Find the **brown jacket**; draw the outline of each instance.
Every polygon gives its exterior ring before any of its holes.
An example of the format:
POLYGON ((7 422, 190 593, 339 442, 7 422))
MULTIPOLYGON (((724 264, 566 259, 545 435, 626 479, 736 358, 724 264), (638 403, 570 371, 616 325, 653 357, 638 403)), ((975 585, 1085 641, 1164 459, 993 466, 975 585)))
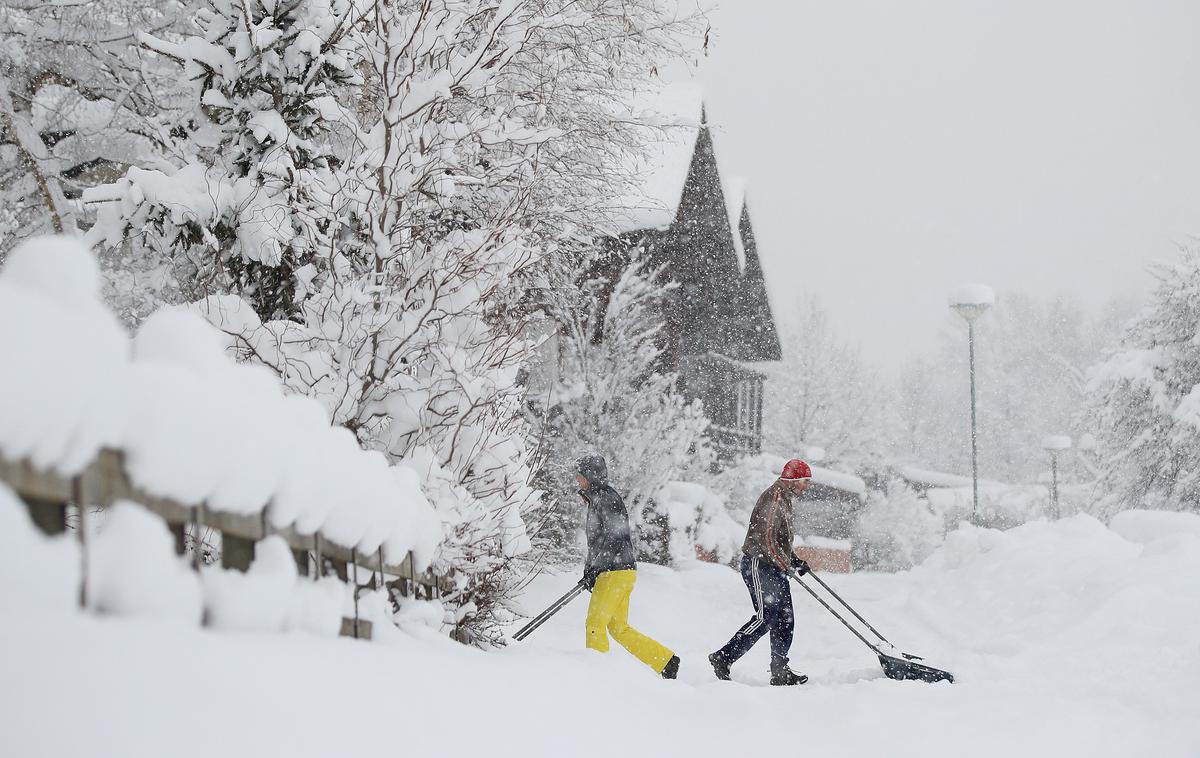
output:
POLYGON ((746 555, 771 561, 785 570, 790 567, 794 541, 792 501, 794 497, 781 482, 777 481, 761 494, 753 510, 743 550, 746 555))

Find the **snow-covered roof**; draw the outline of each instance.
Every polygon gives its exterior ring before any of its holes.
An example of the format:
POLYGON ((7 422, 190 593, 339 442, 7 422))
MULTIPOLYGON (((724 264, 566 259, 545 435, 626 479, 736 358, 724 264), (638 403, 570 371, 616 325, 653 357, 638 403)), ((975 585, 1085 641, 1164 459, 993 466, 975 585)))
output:
POLYGON ((863 479, 855 475, 836 471, 827 468, 811 466, 813 483, 857 494, 862 494, 866 492, 866 484, 863 479))
POLYGON ((739 271, 744 271, 746 266, 746 253, 740 230, 740 221, 745 204, 747 181, 743 176, 726 176, 722 173, 723 190, 734 247, 738 262, 739 271))
POLYGON ((898 470, 900 476, 911 483, 933 487, 951 488, 956 487, 972 487, 972 478, 964 476, 914 467, 904 467, 898 470))
MULTIPOLYGON (((673 83, 654 88, 638 94, 631 109, 632 119, 654 130, 645 153, 633 168, 635 176, 630 193, 619 202, 615 220, 617 234, 649 229, 664 231, 674 222, 694 155, 701 128, 706 127, 702 87, 693 83, 673 83)), ((739 228, 745 204, 747 182, 745 178, 719 169, 724 200, 739 270, 745 270, 746 252, 739 228)))
POLYGON ((827 550, 848 551, 852 550, 852 544, 851 540, 845 539, 837 539, 811 535, 803 536, 797 535, 794 539, 793 546, 803 546, 827 550))

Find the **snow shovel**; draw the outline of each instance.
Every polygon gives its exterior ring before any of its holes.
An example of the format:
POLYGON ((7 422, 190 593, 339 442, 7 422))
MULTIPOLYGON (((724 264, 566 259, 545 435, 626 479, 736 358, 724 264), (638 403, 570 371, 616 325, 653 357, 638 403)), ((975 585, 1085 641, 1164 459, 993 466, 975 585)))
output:
MULTIPOLYGON (((789 575, 859 639, 876 654, 887 678, 898 680, 918 680, 932 683, 940 681, 955 682, 952 673, 916 662, 924 659, 920 657, 901 652, 898 657, 886 653, 866 638, 810 587, 801 578, 795 571, 789 570, 789 575)), ((894 650, 894 646, 830 587, 814 573, 810 571, 808 575, 819 584, 880 640, 894 650)))
POLYGON ((584 583, 581 579, 575 586, 513 635, 513 639, 520 641, 525 638, 563 608, 585 589, 584 583))

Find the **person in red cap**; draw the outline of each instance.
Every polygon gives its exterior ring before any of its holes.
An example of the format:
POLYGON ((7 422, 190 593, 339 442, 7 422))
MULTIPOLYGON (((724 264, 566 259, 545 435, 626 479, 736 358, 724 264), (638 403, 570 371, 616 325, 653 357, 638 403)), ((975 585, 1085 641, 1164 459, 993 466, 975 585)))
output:
POLYGON ((737 631, 726 645, 708 657, 716 676, 722 680, 730 680, 730 667, 769 631, 771 650, 771 684, 778 686, 804 684, 808 676, 790 670, 788 655, 794 632, 794 616, 788 572, 794 570, 801 575, 809 571, 808 564, 793 553, 793 500, 808 488, 812 475, 809 465, 801 460, 791 460, 785 466, 780 476, 759 498, 752 513, 741 560, 741 574, 749 590, 755 615, 737 631))

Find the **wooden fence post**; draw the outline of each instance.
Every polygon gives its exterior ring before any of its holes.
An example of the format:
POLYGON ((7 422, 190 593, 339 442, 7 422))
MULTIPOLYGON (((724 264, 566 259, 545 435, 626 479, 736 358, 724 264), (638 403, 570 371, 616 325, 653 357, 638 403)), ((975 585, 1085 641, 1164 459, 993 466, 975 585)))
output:
POLYGON ((78 475, 72 479, 72 493, 78 512, 77 536, 80 548, 80 563, 81 571, 79 593, 79 607, 85 610, 88 606, 89 545, 88 532, 87 509, 82 475, 78 475))
POLYGON ((169 522, 168 527, 174 538, 176 555, 183 556, 186 552, 186 522, 169 522))
POLYGON ((297 549, 293 548, 292 552, 296 565, 299 576, 304 577, 308 577, 310 573, 309 559, 310 551, 303 549, 297 549))
POLYGON ((323 561, 321 536, 319 532, 314 535, 314 547, 315 569, 313 576, 314 581, 319 581, 325 574, 323 561))
POLYGON ((203 563, 203 548, 201 536, 204 506, 202 502, 193 508, 193 569, 198 572, 201 570, 203 563))
POLYGON ((256 541, 252 539, 229 534, 223 532, 222 539, 221 561, 224 568, 245 571, 249 569, 254 558, 256 541))
POLYGON ((359 592, 357 556, 357 549, 352 547, 350 565, 352 572, 353 603, 354 609, 354 638, 358 639, 360 635, 359 624, 360 620, 359 607, 359 592))
POLYGON ((65 502, 58 502, 26 497, 22 499, 25 503, 32 521, 44 534, 52 536, 64 533, 67 528, 66 512, 67 506, 65 502))

